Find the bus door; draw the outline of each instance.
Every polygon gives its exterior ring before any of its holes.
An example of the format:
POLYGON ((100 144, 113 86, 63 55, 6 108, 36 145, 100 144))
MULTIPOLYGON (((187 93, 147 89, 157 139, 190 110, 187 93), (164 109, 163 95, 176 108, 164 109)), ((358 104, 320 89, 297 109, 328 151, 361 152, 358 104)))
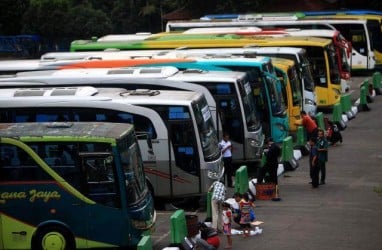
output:
POLYGON ((232 95, 227 92, 223 95, 224 90, 224 86, 228 88, 228 84, 218 84, 217 89, 218 87, 217 93, 218 93, 215 97, 216 102, 221 119, 222 123, 222 127, 224 132, 228 132, 234 150, 232 155, 233 161, 242 161, 246 159, 244 144, 244 131, 242 115, 242 110, 239 101, 235 95, 232 95), (219 95, 219 91, 221 92, 219 95))
POLYGON ((169 160, 170 158, 168 173, 169 171, 170 180, 169 182, 172 196, 177 195, 197 194, 201 193, 202 188, 201 186, 200 161, 195 128, 189 112, 184 110, 186 107, 169 107, 167 124, 169 136, 171 140, 171 145, 168 147, 171 153, 171 147, 173 150, 173 154, 169 155, 169 160), (173 156, 176 159, 172 159, 173 156))
POLYGON ((269 122, 270 130, 270 134, 277 143, 281 142, 288 136, 289 130, 289 119, 288 115, 286 111, 284 100, 282 96, 282 85, 280 81, 272 75, 266 72, 266 83, 265 88, 262 89, 264 93, 263 98, 265 98, 264 102, 266 102, 269 122))
MULTIPOLYGON (((117 242, 126 242, 128 237, 121 233, 129 230, 128 225, 125 223, 128 218, 127 209, 121 209, 128 204, 122 204, 121 199, 122 195, 126 195, 129 200, 129 195, 124 191, 124 187, 128 187, 131 183, 127 183, 127 178, 122 180, 117 176, 123 176, 122 172, 118 174, 112 154, 105 152, 79 152, 80 159, 81 177, 81 187, 82 193, 96 203, 85 205, 87 210, 87 218, 82 219, 88 223, 79 228, 86 231, 87 247, 102 246, 97 244, 96 241, 103 242, 110 242, 111 238, 117 242), (104 234, 107 227, 108 233, 104 234), (126 218, 126 220, 121 220, 121 218, 126 218)), ((78 204, 72 204, 74 208, 82 205, 78 204)), ((105 247, 108 245, 102 245, 105 247)))

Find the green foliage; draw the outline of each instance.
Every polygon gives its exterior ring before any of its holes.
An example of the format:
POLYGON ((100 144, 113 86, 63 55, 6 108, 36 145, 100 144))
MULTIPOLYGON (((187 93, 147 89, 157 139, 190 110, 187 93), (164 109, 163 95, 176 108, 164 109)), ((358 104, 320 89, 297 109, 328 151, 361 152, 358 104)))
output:
MULTIPOLYGON (((194 19, 207 14, 260 12, 267 11, 262 8, 267 0, 243 0, 239 1, 233 0, 124 0, 116 0, 112 1, 108 0, 0 0, 0 33, 3 35, 22 34, 38 34, 44 37, 55 38, 70 37, 74 39, 86 38, 114 33, 157 32, 161 31, 164 26, 164 20, 162 20, 162 16, 167 13, 180 9, 188 11, 194 19)), ((370 0, 365 8, 380 10, 382 9, 382 2, 378 0, 370 0)), ((347 8, 346 1, 343 2, 347 8)))
POLYGON ((24 13, 28 7, 28 1, 22 0, 1 0, 0 3, 0 34, 5 35, 15 35, 20 33, 21 27, 22 26, 21 19, 24 13))
POLYGON ((30 5, 28 9, 24 14, 23 19, 23 25, 24 23, 21 33, 43 34, 48 37, 53 37, 59 35, 64 34, 65 26, 67 19, 67 14, 69 7, 68 0, 31 0, 30 5))
POLYGON ((64 26, 65 30, 64 34, 69 37, 85 38, 89 38, 92 36, 102 36, 111 33, 112 29, 111 21, 105 13, 100 10, 96 10, 89 6, 80 5, 71 9, 67 14, 67 21, 64 26))

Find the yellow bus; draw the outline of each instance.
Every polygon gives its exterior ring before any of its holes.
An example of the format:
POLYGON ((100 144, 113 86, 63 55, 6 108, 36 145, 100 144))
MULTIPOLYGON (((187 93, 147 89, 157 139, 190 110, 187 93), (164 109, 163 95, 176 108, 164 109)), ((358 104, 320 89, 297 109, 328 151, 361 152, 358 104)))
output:
POLYGON ((117 43, 111 42, 109 43, 105 42, 101 43, 94 41, 73 41, 71 45, 71 51, 99 51, 108 49, 129 50, 169 49, 184 48, 192 49, 199 48, 226 48, 249 47, 301 47, 305 49, 308 57, 311 64, 312 72, 315 78, 315 87, 317 98, 317 108, 331 108, 340 101, 341 91, 341 78, 339 72, 335 54, 336 52, 332 40, 323 38, 311 37, 283 37, 255 36, 251 37, 231 34, 227 35, 201 34, 167 34, 169 35, 161 34, 156 36, 152 36, 149 40, 143 40, 139 42, 121 42, 117 43))
POLYGON ((282 90, 284 101, 288 115, 289 119, 289 129, 292 133, 296 132, 297 128, 295 121, 301 119, 300 114, 302 107, 302 102, 301 83, 297 71, 295 63, 293 60, 285 59, 284 58, 272 57, 271 59, 278 77, 283 86, 282 90))

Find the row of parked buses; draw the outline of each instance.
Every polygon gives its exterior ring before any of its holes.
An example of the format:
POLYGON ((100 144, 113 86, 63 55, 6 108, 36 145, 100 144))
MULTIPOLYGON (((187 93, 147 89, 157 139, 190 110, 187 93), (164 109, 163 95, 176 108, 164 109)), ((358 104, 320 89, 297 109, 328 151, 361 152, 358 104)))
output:
POLYGON ((348 31, 352 34, 350 38, 333 23, 310 20, 301 16, 292 22, 286 17, 261 16, 265 21, 258 20, 260 15, 205 16, 205 20, 168 23, 169 32, 155 34, 109 35, 99 39, 72 41, 71 52, 48 53, 36 60, 0 61, 0 123, 6 134, 0 129, 0 151, 1 157, 0 174, 0 249, 46 249, 54 245, 64 249, 104 247, 134 247, 143 234, 153 229, 155 222, 155 214, 152 197, 170 199, 205 195, 212 181, 223 177, 224 169, 218 143, 224 132, 228 132, 234 148, 232 161, 236 166, 246 165, 251 169, 256 168, 261 159, 265 136, 271 136, 279 143, 297 130, 296 123, 302 110, 315 116, 317 109, 330 109, 339 102, 342 93, 347 92, 351 70, 375 68, 377 49, 370 43, 360 43, 378 35, 366 29, 372 20, 354 17, 348 31), (61 138, 51 136, 48 129, 64 131, 61 138), (77 214, 87 223, 78 225, 73 214, 77 214), (30 207, 40 213, 22 213, 24 207, 30 207), (129 126, 115 128, 113 124, 134 124, 134 129, 129 126), (120 230, 104 230, 109 224, 120 230), (113 218, 96 216, 100 213, 109 214, 113 218), (99 136, 99 129, 107 134, 99 136))

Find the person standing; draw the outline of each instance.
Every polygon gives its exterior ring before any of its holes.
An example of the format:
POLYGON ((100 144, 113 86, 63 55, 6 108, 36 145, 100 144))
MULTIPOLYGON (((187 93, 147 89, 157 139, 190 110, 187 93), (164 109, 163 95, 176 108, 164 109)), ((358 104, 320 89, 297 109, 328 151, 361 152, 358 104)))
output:
POLYGON ((226 202, 224 202, 223 205, 223 216, 222 214, 223 222, 223 232, 225 236, 226 234, 227 240, 227 246, 224 248, 227 249, 231 249, 232 247, 232 239, 231 235, 232 223, 232 213, 230 204, 226 202))
POLYGON ((278 185, 278 181, 277 172, 279 162, 279 158, 281 154, 281 148, 274 142, 272 137, 270 137, 266 140, 268 148, 264 151, 266 158, 266 160, 265 165, 259 169, 258 181, 257 182, 262 184, 265 174, 268 173, 270 177, 270 181, 275 184, 278 185))
POLYGON ((302 125, 305 129, 307 133, 307 136, 308 142, 311 137, 317 138, 318 128, 318 127, 315 121, 311 118, 309 114, 308 114, 304 111, 300 111, 301 119, 295 122, 296 125, 302 125))
POLYGON ((219 143, 219 147, 221 150, 223 156, 223 160, 225 169, 225 176, 227 179, 227 186, 229 187, 233 187, 232 183, 232 179, 234 171, 232 164, 232 144, 230 140, 229 139, 229 135, 228 133, 224 133, 222 141, 219 143))
POLYGON ((310 148, 310 155, 309 159, 310 167, 310 171, 311 183, 313 188, 317 188, 319 185, 319 171, 320 171, 319 167, 317 163, 318 161, 317 156, 318 154, 316 145, 317 139, 315 138, 310 138, 309 142, 310 148))
POLYGON ((240 209, 239 205, 241 200, 242 200, 242 196, 239 192, 235 192, 234 194, 234 198, 235 202, 231 207, 233 212, 233 218, 234 222, 235 222, 240 225, 240 209))
POLYGON ((209 189, 209 192, 212 192, 211 203, 212 223, 212 227, 218 231, 218 232, 222 232, 222 203, 224 202, 225 198, 226 189, 224 185, 221 181, 217 180, 217 181, 213 182, 209 189))
POLYGON ((241 200, 239 204, 241 217, 240 220, 240 224, 243 229, 243 236, 246 237, 250 236, 250 232, 251 214, 251 210, 253 210, 255 206, 254 203, 249 200, 248 192, 243 194, 243 199, 241 200))
POLYGON ((328 142, 326 138, 325 139, 324 131, 321 129, 320 128, 318 132, 317 147, 317 162, 319 169, 320 173, 321 171, 320 185, 324 185, 325 184, 326 174, 326 163, 328 160, 328 142))

